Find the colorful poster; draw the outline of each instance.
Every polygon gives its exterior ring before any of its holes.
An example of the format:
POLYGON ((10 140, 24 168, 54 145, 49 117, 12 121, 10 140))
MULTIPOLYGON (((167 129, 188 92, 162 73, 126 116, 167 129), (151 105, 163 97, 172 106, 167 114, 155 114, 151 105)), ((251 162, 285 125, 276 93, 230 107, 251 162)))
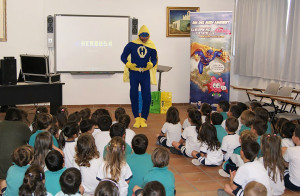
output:
POLYGON ((215 107, 218 102, 222 100, 226 100, 229 101, 230 79, 230 65, 232 22, 232 12, 212 12, 208 13, 190 13, 191 17, 190 18, 191 30, 190 34, 191 40, 191 45, 190 58, 191 62, 190 85, 190 103, 200 106, 202 102, 208 103, 215 107))

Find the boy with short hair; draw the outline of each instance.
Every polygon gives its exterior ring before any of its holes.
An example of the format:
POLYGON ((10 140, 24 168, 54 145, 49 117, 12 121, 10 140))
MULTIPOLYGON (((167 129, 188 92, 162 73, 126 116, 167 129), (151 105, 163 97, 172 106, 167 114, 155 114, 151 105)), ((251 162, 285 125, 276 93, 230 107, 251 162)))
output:
POLYGON ((47 155, 45 159, 45 163, 48 169, 49 170, 45 172, 45 186, 48 192, 54 195, 60 191, 61 191, 61 188, 59 182, 60 177, 62 174, 66 169, 64 166, 64 159, 62 155, 59 151, 55 150, 51 150, 47 155))
POLYGON ((148 139, 146 135, 142 134, 138 134, 133 137, 132 142, 132 148, 134 152, 134 153, 128 156, 126 160, 131 169, 133 176, 130 180, 128 190, 128 195, 132 195, 132 190, 135 185, 140 186, 140 188, 143 184, 143 179, 146 174, 153 168, 153 164, 151 159, 151 155, 147 153, 146 152, 148 145, 148 139))
POLYGON ((299 158, 300 150, 300 127, 296 127, 295 131, 294 131, 292 139, 295 144, 295 146, 293 147, 283 148, 283 152, 284 152, 283 156, 284 160, 288 163, 288 170, 285 170, 284 175, 284 181, 285 187, 291 190, 298 191, 300 191, 300 177, 299 179, 300 173, 300 156, 299 158))
MULTIPOLYGON (((232 155, 231 156, 222 166, 222 169, 219 169, 218 173, 222 176, 225 177, 230 177, 230 171, 236 171, 239 167, 243 165, 244 163, 240 155, 241 147, 240 145, 239 147, 235 148, 232 155)), ((257 135, 256 135, 252 132, 249 130, 245 130, 245 131, 241 133, 239 140, 240 144, 242 144, 249 140, 254 142, 257 141, 257 135)))
POLYGON ((211 112, 211 124, 213 124, 217 131, 217 136, 218 140, 222 145, 222 141, 223 139, 227 134, 226 130, 221 126, 221 125, 223 121, 223 115, 222 117, 221 113, 217 112, 213 112, 212 114, 211 112))
MULTIPOLYGON (((233 116, 239 120, 240 123, 240 116, 242 112, 241 113, 241 108, 237 105, 233 105, 232 103, 231 105, 228 112, 227 111, 227 115, 228 117, 233 116)), ((225 120, 223 120, 222 125, 223 128, 226 129, 225 122, 225 120)), ((241 126, 241 124, 239 124, 238 130, 240 130, 241 126)))
MULTIPOLYGON (((256 121, 255 119, 251 127, 251 128, 250 132, 251 131, 257 135, 257 141, 260 146, 261 142, 261 136, 266 133, 267 129, 267 125, 266 122, 260 119, 256 119, 256 121)), ((262 156, 261 149, 258 154, 258 158, 262 156)))
POLYGON ((264 134, 266 133, 267 127, 267 123, 266 125, 265 121, 258 119, 254 120, 254 121, 251 127, 251 131, 257 135, 258 137, 257 141, 260 145, 260 137, 264 134))
MULTIPOLYGON (((169 157, 169 153, 167 149, 162 147, 157 147, 153 152, 151 157, 154 167, 145 175, 143 184, 144 186, 149 182, 153 181, 157 181, 161 183, 164 187, 166 191, 166 196, 174 196, 175 194, 175 180, 174 175, 169 169, 168 171, 169 157)), ((133 190, 135 193, 140 190, 140 187, 136 186, 135 186, 133 190)))
POLYGON ((56 194, 55 196, 67 196, 65 195, 72 196, 81 196, 81 194, 77 192, 80 190, 81 193, 83 193, 83 188, 81 185, 82 179, 80 171, 76 168, 72 167, 74 168, 69 168, 64 171, 60 177, 59 182, 61 187, 61 191, 56 194))
POLYGON ((121 114, 123 115, 118 116, 118 122, 124 125, 126 129, 125 132, 126 136, 125 134, 125 142, 130 145, 132 144, 132 140, 135 135, 136 135, 134 131, 129 127, 130 123, 130 116, 126 114, 121 114))
POLYGON ((114 115, 115 113, 115 121, 112 122, 112 124, 114 124, 118 122, 119 122, 119 117, 124 114, 126 114, 126 112, 124 108, 122 107, 118 107, 115 111, 114 115))
POLYGON ((271 134, 272 132, 271 128, 271 124, 269 120, 269 115, 268 111, 264 108, 260 107, 258 107, 254 109, 255 117, 255 119, 260 119, 264 121, 265 121, 265 122, 267 125, 267 129, 265 133, 267 134, 271 134))
POLYGON ((241 129, 239 131, 239 135, 245 130, 251 130, 251 126, 253 122, 255 119, 255 113, 249 110, 246 110, 242 112, 240 121, 242 126, 241 125, 241 129))
POLYGON ((255 159, 259 151, 260 147, 260 146, 257 142, 249 141, 251 140, 244 142, 242 145, 241 156, 245 164, 240 167, 236 172, 231 172, 230 177, 230 184, 225 184, 224 191, 229 194, 232 195, 242 195, 246 185, 251 181, 256 181, 263 184, 267 189, 268 193, 267 195, 270 196, 272 195, 272 192, 269 180, 269 177, 267 172, 263 165, 256 160, 255 159))
MULTIPOLYGON (((100 115, 97 120, 97 124, 99 132, 94 136, 95 140, 96 147, 100 154, 100 156, 103 156, 104 147, 110 142, 111 138, 109 133, 111 132, 109 131, 112 124, 112 120, 110 116, 108 115, 100 115)), ((95 130, 96 132, 96 129, 95 130)))
POLYGON ((224 160, 227 161, 233 153, 234 149, 240 146, 239 137, 238 133, 237 135, 236 132, 237 131, 239 124, 239 120, 232 116, 228 117, 228 118, 225 123, 226 125, 226 131, 228 135, 223 138, 221 148, 224 154, 224 160))
POLYGON ((95 126, 95 122, 93 120, 89 119, 85 119, 81 121, 80 124, 80 129, 81 133, 85 133, 86 132, 92 134, 94 137, 95 133, 94 135, 95 126))
POLYGON ((245 196, 267 196, 267 191, 266 187, 262 184, 258 182, 254 181, 252 181, 248 183, 245 188, 244 193, 245 196))
POLYGON ((256 108, 261 107, 263 106, 259 103, 261 102, 254 101, 252 102, 251 102, 249 106, 249 110, 253 112, 255 109, 256 108))
POLYGON ((228 111, 230 106, 229 102, 225 100, 221 100, 223 101, 220 101, 217 105, 216 111, 220 113, 223 117, 224 122, 227 118, 228 117, 227 114, 228 111))
MULTIPOLYGON (((112 125, 110 129, 109 136, 110 134, 110 141, 113 137, 117 136, 122 137, 123 140, 125 141, 125 137, 126 135, 125 130, 125 126, 123 124, 119 123, 116 123, 112 125)), ((132 149, 129 144, 128 144, 125 142, 125 155, 126 157, 130 155, 132 151, 132 149)), ((107 148, 108 143, 106 143, 107 145, 104 147, 103 152, 103 157, 104 159, 107 152, 107 148)))
MULTIPOLYGON (((39 113, 41 114, 37 114, 36 122, 38 130, 31 135, 28 144, 33 147, 34 147, 35 141, 36 138, 39 133, 44 132, 49 130, 52 124, 53 118, 51 114, 45 113, 39 113)), ((53 144, 54 146, 58 148, 59 146, 57 141, 55 137, 52 134, 53 144)))

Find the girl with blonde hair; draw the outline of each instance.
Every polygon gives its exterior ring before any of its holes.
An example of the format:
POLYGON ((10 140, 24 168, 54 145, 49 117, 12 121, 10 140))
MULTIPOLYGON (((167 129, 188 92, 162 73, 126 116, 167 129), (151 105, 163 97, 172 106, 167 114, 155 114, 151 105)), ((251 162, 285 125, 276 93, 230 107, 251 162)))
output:
POLYGON ((130 180, 132 177, 132 173, 130 168, 125 159, 125 142, 121 137, 117 136, 116 136, 112 138, 107 147, 107 154, 104 161, 101 165, 98 171, 97 178, 100 182, 101 181, 106 178, 110 178, 118 182, 120 192, 120 196, 126 196, 128 192, 128 184, 130 180))

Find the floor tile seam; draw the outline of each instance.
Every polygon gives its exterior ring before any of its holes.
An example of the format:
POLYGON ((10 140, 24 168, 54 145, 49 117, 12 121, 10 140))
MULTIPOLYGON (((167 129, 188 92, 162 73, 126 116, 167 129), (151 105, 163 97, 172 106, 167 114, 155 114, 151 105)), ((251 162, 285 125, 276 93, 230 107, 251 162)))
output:
MULTIPOLYGON (((200 173, 203 173, 207 175, 211 180, 208 181, 212 181, 215 182, 216 180, 212 178, 212 177, 207 174, 207 172, 206 172, 200 167, 197 168, 203 172, 200 173)), ((199 188, 198 190, 196 186, 195 186, 191 183, 190 183, 195 189, 196 187, 196 191, 197 189, 199 193, 200 192, 199 188)), ((182 175, 179 171, 178 173, 184 178, 185 181, 187 179, 183 176, 182 175)), ((191 165, 191 163, 188 157, 185 157, 188 161, 190 163, 191 165)), ((189 182, 188 180, 187 183, 189 182)), ((199 181, 202 182, 204 181, 199 181)))
POLYGON ((179 176, 180 176, 184 179, 185 183, 193 187, 196 192, 199 192, 199 190, 189 181, 183 176, 181 172, 178 172, 179 176))
POLYGON ((203 171, 201 172, 205 173, 208 177, 209 175, 209 179, 210 178, 214 181, 221 185, 223 188, 223 185, 219 183, 217 179, 212 177, 213 176, 210 176, 208 172, 201 168, 203 167, 207 167, 203 165, 199 166, 195 166, 198 167, 203 171))

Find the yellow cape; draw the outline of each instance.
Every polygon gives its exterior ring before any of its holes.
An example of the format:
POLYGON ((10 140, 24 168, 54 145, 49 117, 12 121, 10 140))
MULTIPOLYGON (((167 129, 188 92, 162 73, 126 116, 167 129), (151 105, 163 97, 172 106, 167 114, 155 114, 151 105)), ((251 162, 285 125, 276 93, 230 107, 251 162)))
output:
MULTIPOLYGON (((156 75, 157 69, 157 63, 153 68, 149 70, 150 74, 150 80, 151 84, 156 85, 157 83, 156 75)), ((155 45, 149 38, 146 43, 143 43, 139 38, 135 39, 137 40, 131 41, 136 44, 141 44, 152 49, 156 49, 155 45)), ((129 71, 127 67, 125 65, 124 69, 123 80, 125 82, 129 82, 129 71)), ((148 33, 150 36, 149 30, 144 24, 140 29, 138 33, 138 35, 139 35, 144 32, 148 33)), ((131 59, 131 55, 129 55, 127 59, 130 63, 131 59)), ((157 62, 158 64, 158 61, 157 62)))

